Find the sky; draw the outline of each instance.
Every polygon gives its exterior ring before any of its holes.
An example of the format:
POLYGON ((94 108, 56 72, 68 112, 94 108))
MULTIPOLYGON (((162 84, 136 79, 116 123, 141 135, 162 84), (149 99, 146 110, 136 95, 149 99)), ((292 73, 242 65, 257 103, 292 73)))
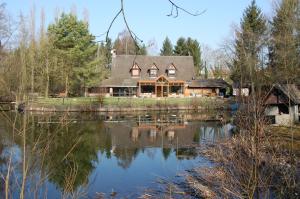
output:
MULTIPOLYGON (((141 38, 146 46, 150 46, 153 53, 158 52, 166 35, 170 38, 174 45, 179 37, 191 37, 198 40, 201 44, 210 46, 212 48, 218 48, 226 38, 232 34, 232 27, 239 24, 244 10, 251 2, 251 0, 172 0, 176 3, 187 10, 194 13, 206 10, 201 16, 192 16, 180 11, 177 18, 167 16, 171 10, 171 5, 168 0, 124 0, 125 12, 128 23, 133 32, 140 38, 141 38)), ((7 1, 0 0, 0 3, 5 2, 8 11, 16 20, 20 13, 28 17, 31 9, 35 6, 36 16, 36 23, 39 25, 40 13, 43 8, 46 15, 46 24, 53 23, 57 10, 67 12, 72 10, 76 10, 77 16, 82 19, 84 10, 88 11, 90 30, 92 34, 98 36, 97 41, 105 40, 105 36, 100 36, 106 32, 112 20, 120 8, 120 0, 5 0, 7 1)), ((109 35, 113 39, 117 38, 118 33, 125 29, 125 24, 120 15, 113 25, 109 35)), ((274 0, 256 0, 257 4, 262 10, 264 14, 269 18, 272 14, 272 5, 274 0)))

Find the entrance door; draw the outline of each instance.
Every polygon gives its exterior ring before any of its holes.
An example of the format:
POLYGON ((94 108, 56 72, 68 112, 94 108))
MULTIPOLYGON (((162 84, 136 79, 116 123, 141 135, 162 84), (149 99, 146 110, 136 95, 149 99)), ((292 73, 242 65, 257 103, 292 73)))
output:
POLYGON ((157 86, 156 89, 156 93, 157 91, 156 96, 159 97, 163 97, 163 87, 161 86, 157 86))
POLYGON ((157 91, 156 96, 159 97, 168 97, 168 86, 158 85, 160 86, 156 86, 156 93, 157 91))

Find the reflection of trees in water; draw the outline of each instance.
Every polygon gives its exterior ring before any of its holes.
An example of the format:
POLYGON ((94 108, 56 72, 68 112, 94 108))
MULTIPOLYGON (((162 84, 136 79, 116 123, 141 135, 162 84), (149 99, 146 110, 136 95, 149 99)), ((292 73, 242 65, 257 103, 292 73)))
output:
POLYGON ((189 160, 190 159, 194 159, 198 156, 197 151, 195 148, 178 148, 180 149, 176 149, 174 150, 176 154, 176 157, 179 159, 185 159, 189 160))
POLYGON ((162 153, 165 160, 167 160, 170 155, 172 151, 172 149, 170 148, 162 148, 162 153))
POLYGON ((41 168, 44 173, 48 175, 48 179, 64 191, 71 192, 75 191, 79 186, 88 184, 88 177, 95 167, 94 162, 98 161, 97 155, 98 147, 97 142, 99 139, 97 138, 99 125, 92 124, 91 126, 89 122, 81 123, 75 123, 72 121, 67 121, 59 123, 51 123, 56 118, 44 118, 43 122, 35 120, 36 121, 31 121, 33 125, 31 125, 32 132, 30 134, 28 144, 39 148, 44 154, 37 156, 39 154, 32 154, 33 157, 40 157, 41 168))
POLYGON ((107 156, 105 157, 109 159, 111 158, 112 140, 111 134, 108 128, 104 128, 102 125, 101 128, 98 128, 97 133, 98 133, 97 137, 98 137, 97 143, 99 147, 101 154, 105 154, 107 156), (100 133, 99 131, 100 130, 100 133))
MULTIPOLYGON (((0 143, 0 174, 5 174, 7 172, 6 169, 7 161, 6 159, 3 155, 3 151, 4 147, 2 141, 1 143, 2 139, 0 134, 0 140, 1 138, 0 143)), ((4 176, 1 176, 0 181, 0 198, 4 198, 5 195, 4 186, 5 183, 4 176)))
POLYGON ((140 148, 121 148, 117 147, 114 152, 115 156, 118 160, 118 165, 125 169, 130 167, 130 166, 132 162, 137 156, 140 150, 138 149, 140 148))

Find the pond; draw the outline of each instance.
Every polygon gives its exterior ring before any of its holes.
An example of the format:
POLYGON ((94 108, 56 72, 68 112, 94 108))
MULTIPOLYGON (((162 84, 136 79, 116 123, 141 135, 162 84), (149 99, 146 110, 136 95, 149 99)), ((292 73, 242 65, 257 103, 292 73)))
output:
POLYGON ((215 114, 201 113, 163 112, 131 114, 68 113, 70 114, 56 113, 26 113, 22 115, 11 112, 2 112, 0 120, 0 171, 2 175, 0 197, 4 196, 4 178, 10 170, 10 195, 15 198, 19 195, 22 182, 22 177, 25 170, 26 176, 25 194, 30 198, 41 198, 45 197, 52 198, 60 198, 64 196, 73 196, 94 198, 101 193, 108 197, 112 193, 119 197, 137 198, 145 189, 159 189, 159 180, 163 179, 177 182, 183 180, 181 173, 197 166, 209 166, 213 163, 198 154, 197 149, 201 145, 230 137, 230 124, 222 118, 222 122, 215 120, 219 117, 215 114), (23 160, 25 156, 25 168, 23 160))

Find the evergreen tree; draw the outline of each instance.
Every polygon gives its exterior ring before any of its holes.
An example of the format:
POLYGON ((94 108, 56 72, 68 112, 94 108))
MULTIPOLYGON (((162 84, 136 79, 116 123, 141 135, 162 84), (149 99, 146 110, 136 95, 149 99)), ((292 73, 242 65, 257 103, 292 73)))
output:
POLYGON ((299 69, 300 65, 299 60, 299 44, 297 41, 297 34, 300 34, 297 31, 297 24, 299 24, 299 0, 283 0, 279 6, 276 10, 276 14, 274 18, 273 18, 271 35, 270 58, 270 68, 272 68, 273 76, 275 81, 284 82, 294 82, 299 75, 299 69))
POLYGON ((147 55, 147 49, 145 45, 146 44, 142 44, 141 46, 140 44, 137 52, 138 55, 147 55))
POLYGON ((241 30, 236 32, 235 51, 235 56, 231 73, 231 78, 233 81, 240 82, 240 84, 254 82, 255 73, 258 69, 259 62, 260 60, 258 58, 262 48, 263 48, 264 37, 266 30, 266 22, 264 17, 261 11, 257 6, 254 0, 250 4, 245 10, 241 22, 240 27, 241 25, 241 30))
POLYGON ((169 56, 173 55, 173 46, 169 38, 167 36, 163 43, 162 49, 159 51, 161 51, 160 55, 163 56, 169 56))
POLYGON ((200 46, 199 42, 195 39, 189 38, 186 39, 182 37, 180 37, 177 41, 176 45, 174 49, 174 55, 181 56, 192 56, 197 77, 198 76, 200 76, 200 73, 202 69, 201 52, 200 46))
POLYGON ((188 56, 189 54, 188 48, 187 46, 186 39, 182 37, 180 37, 177 41, 177 42, 174 48, 174 55, 184 56, 188 56))
POLYGON ((186 44, 187 42, 187 46, 189 55, 193 56, 194 65, 197 77, 198 76, 200 76, 201 71, 202 67, 201 54, 200 44, 199 43, 196 39, 194 40, 190 38, 188 38, 186 44))
POLYGON ((112 40, 109 38, 108 38, 105 45, 105 51, 106 65, 110 64, 112 61, 112 57, 111 53, 112 47, 112 40))
POLYGON ((56 23, 52 24, 48 27, 48 32, 49 34, 60 63, 61 72, 64 73, 65 83, 65 92, 68 94, 70 90, 74 94, 78 94, 85 88, 97 84, 101 79, 99 78, 102 71, 98 69, 99 64, 97 63, 101 60, 96 59, 97 46, 95 42, 95 37, 89 33, 88 24, 83 21, 77 19, 77 17, 71 14, 62 14, 56 23))

